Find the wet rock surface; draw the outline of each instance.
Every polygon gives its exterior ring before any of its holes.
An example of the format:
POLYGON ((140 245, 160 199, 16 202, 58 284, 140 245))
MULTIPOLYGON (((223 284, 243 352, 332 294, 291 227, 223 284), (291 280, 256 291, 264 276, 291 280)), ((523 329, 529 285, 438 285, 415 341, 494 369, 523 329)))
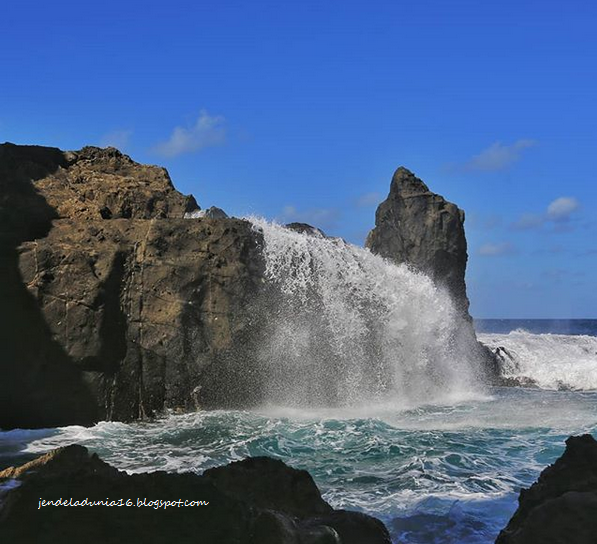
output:
POLYGON ((405 167, 399 167, 393 175, 388 196, 377 208, 374 229, 369 233, 365 244, 372 252, 398 264, 406 264, 429 275, 439 287, 447 289, 460 315, 456 344, 482 361, 485 373, 493 383, 501 383, 498 359, 489 349, 477 341, 469 311, 469 302, 466 292, 465 275, 468 256, 464 226, 465 212, 441 196, 430 191, 426 184, 405 167))
POLYGON ((376 212, 375 228, 369 233, 365 245, 373 252, 398 264, 405 263, 427 274, 437 283, 447 287, 463 312, 468 313, 468 300, 466 295, 465 274, 467 259, 467 246, 464 229, 464 212, 455 205, 442 197, 430 191, 425 183, 404 167, 399 167, 394 174, 387 199, 380 204, 376 212))
POLYGON ((323 499, 308 473, 288 467, 283 462, 267 458, 251 458, 207 471, 204 475, 167 473, 127 474, 115 469, 81 446, 74 445, 55 450, 22 466, 0 472, 0 482, 12 481, 15 485, 0 500, 0 532, 9 542, 72 542, 82 539, 90 543, 149 542, 258 544, 390 544, 389 535, 383 524, 374 518, 359 513, 333 510, 323 499), (132 506, 47 506, 39 508, 39 500, 71 500, 75 501, 132 500, 132 506), (137 499, 151 501, 208 501, 209 505, 160 508, 149 506, 137 507, 137 499))
POLYGON ((504 530, 498 536, 495 544, 594 544, 597 540, 597 441, 590 435, 568 437, 564 454, 542 472, 537 481, 528 489, 522 489, 519 498, 519 507, 504 530))

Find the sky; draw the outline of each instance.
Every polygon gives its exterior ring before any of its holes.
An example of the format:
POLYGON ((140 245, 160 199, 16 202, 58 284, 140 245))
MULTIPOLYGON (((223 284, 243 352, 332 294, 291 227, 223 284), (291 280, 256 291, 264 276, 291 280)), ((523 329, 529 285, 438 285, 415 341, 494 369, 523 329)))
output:
POLYGON ((139 162, 166 166, 178 190, 195 195, 201 207, 219 206, 235 217, 256 214, 280 221, 305 221, 360 245, 373 224, 376 205, 386 197, 393 172, 401 164, 416 173, 430 188, 465 209, 469 259, 466 282, 474 318, 597 318, 597 3, 590 1, 350 1, 248 1, 38 2, 4 2, 0 25, 0 141, 78 149, 85 145, 116 146, 139 162))

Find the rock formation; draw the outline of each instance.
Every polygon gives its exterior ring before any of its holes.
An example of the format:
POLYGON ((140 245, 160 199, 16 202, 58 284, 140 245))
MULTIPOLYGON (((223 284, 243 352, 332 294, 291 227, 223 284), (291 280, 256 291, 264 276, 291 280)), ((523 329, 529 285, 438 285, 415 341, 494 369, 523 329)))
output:
POLYGON ((506 528, 499 534, 496 544, 593 544, 597 541, 597 442, 590 434, 566 439, 566 451, 555 463, 544 470, 537 481, 527 490, 522 489, 519 499, 519 506, 506 528))
POLYGON ((425 183, 404 167, 399 167, 394 174, 387 199, 380 204, 376 212, 375 227, 368 235, 365 245, 374 253, 399 264, 404 263, 429 275, 438 286, 446 288, 450 293, 458 311, 462 317, 457 338, 458 348, 473 354, 483 363, 485 373, 492 382, 499 382, 499 366, 493 352, 477 341, 468 310, 470 305, 466 293, 465 274, 468 257, 464 225, 464 211, 428 189, 425 183))
POLYGON ((394 174, 387 199, 380 204, 376 212, 375 228, 368 235, 366 245, 372 252, 399 264, 406 263, 427 274, 438 284, 447 287, 459 308, 467 315, 469 303, 466 295, 465 274, 467 259, 467 246, 464 229, 464 212, 455 205, 429 190, 425 183, 404 167, 399 167, 394 174))
MULTIPOLYGON (((138 164, 114 148, 86 147, 73 153, 45 147, 4 144, 0 146, 0 356, 0 428, 56 426, 110 420, 131 421, 169 409, 177 411, 204 408, 246 408, 262 401, 263 371, 257 360, 265 321, 269 315, 263 279, 262 235, 247 221, 227 218, 221 209, 200 210, 194 198, 176 191, 165 168, 138 164)), ((465 243, 460 209, 428 191, 424 184, 404 169, 397 170, 389 197, 380 207, 367 245, 376 253, 423 268, 448 286, 461 301, 464 314, 468 305, 464 291, 465 243)), ((478 349, 470 323, 463 327, 464 349, 478 349)), ((296 222, 287 227, 313 236, 326 236, 321 230, 296 222)))
POLYGON ((247 310, 261 283, 260 237, 248 222, 234 219, 184 219, 184 215, 199 209, 194 199, 176 192, 164 168, 140 165, 114 149, 85 148, 74 153, 51 148, 6 144, 0 146, 0 318, 0 428, 53 426, 90 423, 103 419, 130 420, 162 410, 249 404, 257 393, 245 375, 251 352, 250 331, 258 324, 247 310), (233 352, 242 342, 246 356, 240 361, 233 352))
POLYGON ((333 509, 322 498, 314 482, 307 472, 290 468, 280 461, 268 458, 251 458, 206 471, 203 475, 159 472, 129 475, 110 466, 81 446, 74 445, 52 451, 23 466, 0 471, 0 482, 11 482, 8 492, 0 498, 0 533, 7 542, 35 542, 39 544, 83 541, 89 544, 104 544, 128 542, 161 543, 165 542, 219 544, 391 544, 388 532, 379 520, 363 514, 333 509), (48 501, 111 501, 123 500, 124 506, 39 506, 41 499, 48 501), (207 501, 209 505, 156 508, 150 506, 137 507, 137 498, 144 502, 163 501, 207 501), (131 506, 126 506, 127 499, 131 501, 131 506))

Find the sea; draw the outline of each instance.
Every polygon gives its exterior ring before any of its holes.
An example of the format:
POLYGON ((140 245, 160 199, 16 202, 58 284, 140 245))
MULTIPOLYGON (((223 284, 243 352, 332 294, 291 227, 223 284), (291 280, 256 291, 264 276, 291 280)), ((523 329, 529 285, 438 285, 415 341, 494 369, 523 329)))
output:
POLYGON ((268 237, 270 277, 285 277, 304 260, 306 277, 295 277, 281 288, 284 306, 300 299, 281 325, 264 350, 264 364, 281 363, 283 372, 301 363, 301 374, 329 383, 311 342, 317 332, 333 323, 321 340, 332 346, 349 340, 333 336, 349 328, 357 340, 345 353, 337 352, 342 365, 334 367, 334 374, 347 374, 346 382, 326 400, 318 391, 305 403, 283 401, 301 397, 310 387, 308 380, 297 385, 281 384, 279 375, 273 382, 270 401, 253 410, 201 411, 135 423, 101 422, 89 428, 77 426, 34 430, 0 431, 0 467, 22 463, 55 447, 73 443, 83 444, 119 469, 134 473, 160 470, 195 473, 250 456, 271 456, 310 473, 332 507, 357 510, 383 519, 395 543, 422 544, 491 544, 516 510, 519 491, 532 484, 543 469, 563 453, 567 436, 597 432, 597 320, 474 320, 479 340, 493 349, 502 348, 504 376, 510 379, 511 386, 486 386, 462 361, 462 354, 434 356, 421 349, 422 337, 441 339, 443 318, 434 323, 432 313, 449 311, 442 294, 435 291, 425 279, 354 249, 322 240, 320 255, 298 234, 286 234, 256 220, 268 237), (306 293, 315 291, 319 316, 332 311, 326 320, 313 323, 314 317, 298 322, 299 308, 312 303, 306 293), (374 351, 360 351, 372 322, 377 330, 388 328, 374 351), (380 314, 360 314, 346 301, 354 301, 375 300, 380 314), (398 281, 409 295, 382 306, 398 281), (372 365, 382 379, 357 382, 372 365), (394 363, 395 340, 410 356, 394 363), (287 338, 291 330, 295 336, 276 351, 276 338, 287 338), (347 386, 353 380, 362 385, 365 394, 359 398, 358 388, 347 386), (301 283, 299 294, 291 287, 301 283))

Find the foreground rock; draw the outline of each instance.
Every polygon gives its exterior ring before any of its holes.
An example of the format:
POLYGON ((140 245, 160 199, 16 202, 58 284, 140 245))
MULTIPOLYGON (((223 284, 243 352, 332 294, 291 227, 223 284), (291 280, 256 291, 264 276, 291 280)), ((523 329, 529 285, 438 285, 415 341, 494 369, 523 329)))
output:
POLYGON ((247 406, 258 397, 257 379, 246 379, 251 365, 253 331, 259 325, 249 308, 261 284, 260 237, 248 222, 235 219, 183 219, 199 209, 194 199, 177 192, 164 168, 141 165, 114 149, 85 148, 76 152, 63 152, 54 148, 5 144, 0 146, 0 370, 0 428, 57 426, 67 424, 89 424, 99 420, 131 420, 167 409, 186 410, 201 407, 247 406))
POLYGON ((0 508, 0 532, 7 542, 53 543, 57 542, 118 543, 122 542, 232 544, 390 544, 389 534, 381 522, 363 514, 334 510, 323 500, 309 473, 288 467, 280 461, 267 458, 253 458, 206 471, 203 475, 155 473, 129 475, 110 466, 81 446, 74 445, 55 450, 21 467, 8 469, 0 473, 0 482, 16 478, 16 485, 1 498, 3 504, 0 508), (39 508, 39 500, 71 500, 78 501, 132 500, 133 506, 47 506, 39 508), (209 505, 199 506, 156 508, 149 506, 137 507, 137 499, 171 501, 207 501, 209 505))
POLYGON ((566 439, 566 451, 555 463, 544 470, 539 477, 538 481, 527 490, 522 490, 519 499, 519 507, 505 529, 499 535, 495 544, 594 544, 597 540, 597 442, 590 434, 566 439))

